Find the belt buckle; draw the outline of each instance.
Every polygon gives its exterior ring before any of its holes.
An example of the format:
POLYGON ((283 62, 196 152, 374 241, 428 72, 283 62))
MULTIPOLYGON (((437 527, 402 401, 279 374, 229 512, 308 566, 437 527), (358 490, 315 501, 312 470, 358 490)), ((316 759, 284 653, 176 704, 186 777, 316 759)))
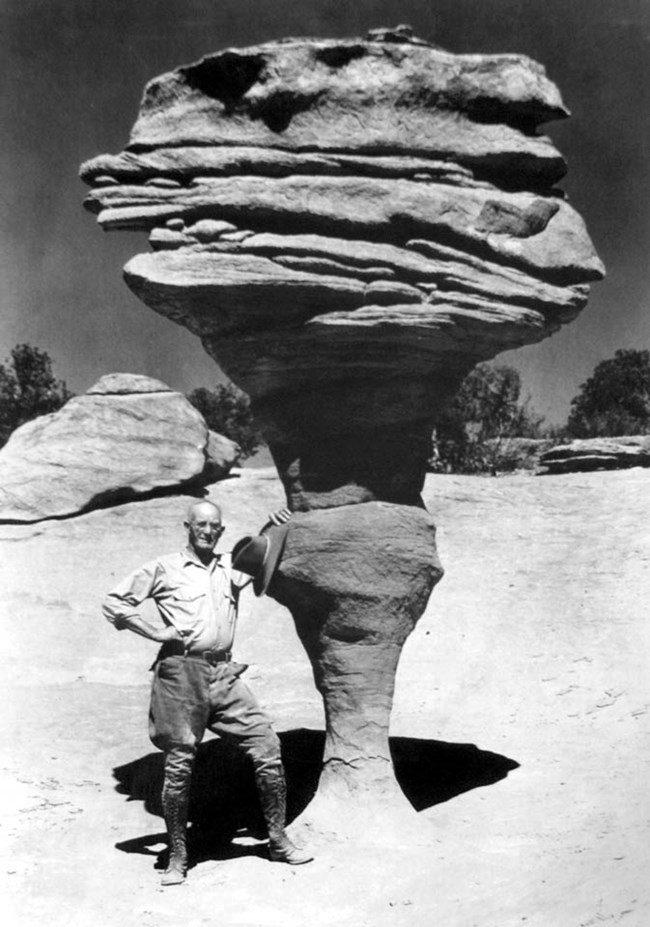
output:
POLYGON ((207 662, 212 665, 216 665, 223 662, 228 662, 229 656, 226 652, 220 651, 206 651, 204 655, 207 662))

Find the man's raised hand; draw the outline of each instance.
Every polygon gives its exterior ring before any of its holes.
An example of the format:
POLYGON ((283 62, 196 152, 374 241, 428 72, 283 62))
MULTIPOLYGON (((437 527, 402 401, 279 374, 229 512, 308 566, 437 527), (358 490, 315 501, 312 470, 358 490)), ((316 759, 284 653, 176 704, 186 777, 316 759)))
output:
POLYGON ((292 518, 292 514, 287 508, 283 508, 274 513, 270 513, 268 517, 270 522, 274 525, 278 526, 286 523, 292 518))

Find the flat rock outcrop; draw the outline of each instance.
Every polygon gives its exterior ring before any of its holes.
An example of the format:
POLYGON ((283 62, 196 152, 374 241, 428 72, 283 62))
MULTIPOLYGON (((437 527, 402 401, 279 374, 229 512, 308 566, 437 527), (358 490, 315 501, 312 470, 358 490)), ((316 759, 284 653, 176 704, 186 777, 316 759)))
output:
POLYGON ((541 472, 550 474, 557 473, 582 472, 605 469, 626 469, 632 467, 650 467, 650 435, 624 436, 607 438, 578 439, 567 444, 554 447, 542 454, 539 461, 541 472))
POLYGON ((102 505, 128 500, 160 491, 204 485, 226 475, 237 459, 237 446, 228 439, 210 432, 200 414, 184 397, 159 381, 136 375, 110 374, 101 378, 86 394, 72 399, 59 411, 38 418, 17 429, 0 453, 0 521, 31 522, 74 515, 102 505))

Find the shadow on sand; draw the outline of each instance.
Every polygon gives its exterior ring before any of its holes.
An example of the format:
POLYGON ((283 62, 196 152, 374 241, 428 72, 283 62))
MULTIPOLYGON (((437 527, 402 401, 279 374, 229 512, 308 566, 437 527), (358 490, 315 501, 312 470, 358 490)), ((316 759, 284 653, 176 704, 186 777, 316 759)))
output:
MULTIPOLYGON (((262 840, 266 834, 256 792, 252 769, 247 758, 225 741, 214 739, 199 746, 193 777, 189 817, 191 824, 189 840, 190 866, 206 859, 222 859, 245 855, 266 855, 264 846, 231 843, 234 836, 243 834, 262 840)), ((472 744, 459 744, 392 736, 390 746, 396 778, 405 795, 416 811, 421 811, 472 789, 492 784, 504 778, 519 765, 516 761, 492 752, 481 750, 472 744)), ((288 821, 293 820, 302 812, 316 792, 324 747, 324 732, 305 728, 280 733, 288 790, 288 821)), ((163 776, 162 754, 156 752, 114 769, 118 792, 134 800, 143 801, 149 813, 162 817, 161 793, 163 776)), ((128 853, 139 853, 158 856, 158 868, 165 866, 165 852, 154 849, 156 844, 167 843, 164 831, 117 843, 117 848, 128 853)))

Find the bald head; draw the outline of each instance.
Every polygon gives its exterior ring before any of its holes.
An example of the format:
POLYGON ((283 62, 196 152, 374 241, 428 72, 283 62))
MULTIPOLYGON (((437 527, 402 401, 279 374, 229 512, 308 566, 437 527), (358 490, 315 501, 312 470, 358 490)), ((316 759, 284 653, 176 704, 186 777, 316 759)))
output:
POLYGON ((202 562, 206 563, 212 558, 214 549, 223 532, 221 509, 210 501, 199 501, 190 505, 187 511, 184 525, 188 533, 188 539, 189 545, 194 551, 202 562))
POLYGON ((222 517, 222 513, 219 507, 210 501, 204 500, 191 503, 186 512, 184 524, 186 525, 192 521, 204 516, 211 517, 216 517, 221 523, 222 517))

